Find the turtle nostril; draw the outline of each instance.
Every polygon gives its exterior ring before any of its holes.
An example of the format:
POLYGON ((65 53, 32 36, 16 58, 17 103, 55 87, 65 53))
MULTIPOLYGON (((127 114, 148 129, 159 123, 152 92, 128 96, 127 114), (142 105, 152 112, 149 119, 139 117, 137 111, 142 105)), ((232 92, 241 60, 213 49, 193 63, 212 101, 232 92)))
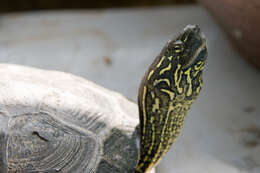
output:
POLYGON ((201 32, 199 27, 197 26, 199 25, 195 25, 194 29, 193 30, 195 33, 200 34, 200 32, 201 32))
POLYGON ((201 31, 199 26, 197 25, 187 25, 184 30, 186 33, 187 31, 196 35, 201 35, 201 31))

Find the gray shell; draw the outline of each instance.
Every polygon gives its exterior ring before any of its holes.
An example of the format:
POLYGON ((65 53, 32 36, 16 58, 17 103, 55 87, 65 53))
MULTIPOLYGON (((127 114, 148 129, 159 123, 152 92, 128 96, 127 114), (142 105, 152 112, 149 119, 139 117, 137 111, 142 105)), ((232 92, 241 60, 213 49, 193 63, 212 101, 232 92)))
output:
POLYGON ((138 111, 137 106, 118 93, 103 88, 91 82, 72 75, 60 72, 42 70, 14 65, 1 64, 0 69, 0 173, 12 172, 21 173, 28 172, 32 173, 38 172, 95 173, 114 173, 133 172, 137 163, 138 153, 136 126, 138 125, 138 111))

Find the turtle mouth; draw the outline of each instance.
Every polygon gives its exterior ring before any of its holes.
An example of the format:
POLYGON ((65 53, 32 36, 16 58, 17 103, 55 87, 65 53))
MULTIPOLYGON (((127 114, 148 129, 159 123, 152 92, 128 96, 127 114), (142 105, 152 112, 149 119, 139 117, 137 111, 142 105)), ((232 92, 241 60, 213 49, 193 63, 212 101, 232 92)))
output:
POLYGON ((207 50, 206 47, 206 42, 204 39, 200 47, 196 50, 194 54, 188 58, 184 67, 186 68, 190 66, 195 62, 198 61, 196 60, 200 58, 204 55, 201 55, 201 53, 206 51, 207 50))
POLYGON ((183 30, 190 30, 191 33, 192 31, 193 38, 194 38, 192 42, 190 43, 192 48, 190 51, 190 56, 188 56, 185 62, 184 68, 188 68, 190 66, 199 59, 200 59, 203 61, 205 61, 206 56, 207 52, 206 43, 205 35, 201 32, 199 27, 196 25, 189 25, 183 30))

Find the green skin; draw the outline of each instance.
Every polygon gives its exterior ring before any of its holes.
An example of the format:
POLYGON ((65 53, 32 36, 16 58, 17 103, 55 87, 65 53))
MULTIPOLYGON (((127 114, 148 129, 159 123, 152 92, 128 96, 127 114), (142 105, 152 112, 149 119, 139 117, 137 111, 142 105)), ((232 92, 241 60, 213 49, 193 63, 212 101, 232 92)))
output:
POLYGON ((138 99, 140 123, 140 155, 137 167, 135 173, 145 173, 158 164, 163 155, 167 152, 180 133, 184 121, 188 111, 200 92, 202 85, 202 74, 204 66, 206 62, 207 54, 206 43, 205 39, 198 26, 188 25, 184 30, 176 39, 169 41, 151 65, 143 79, 139 91, 138 99))

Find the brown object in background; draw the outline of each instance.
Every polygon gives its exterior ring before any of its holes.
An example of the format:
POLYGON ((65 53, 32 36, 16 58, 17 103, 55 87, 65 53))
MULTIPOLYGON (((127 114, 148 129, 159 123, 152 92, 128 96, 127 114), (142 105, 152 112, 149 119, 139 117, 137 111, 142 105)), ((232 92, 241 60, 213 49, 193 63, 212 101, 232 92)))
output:
POLYGON ((260 68, 260 0, 198 0, 206 6, 218 20, 222 25, 227 32, 238 49, 244 57, 248 59, 251 63, 260 68))
POLYGON ((196 0, 100 0, 96 1, 86 0, 1 0, 0 11, 1 12, 17 11, 32 10, 54 9, 74 9, 95 8, 104 8, 123 7, 144 6, 165 5, 177 4, 194 2, 196 0))

